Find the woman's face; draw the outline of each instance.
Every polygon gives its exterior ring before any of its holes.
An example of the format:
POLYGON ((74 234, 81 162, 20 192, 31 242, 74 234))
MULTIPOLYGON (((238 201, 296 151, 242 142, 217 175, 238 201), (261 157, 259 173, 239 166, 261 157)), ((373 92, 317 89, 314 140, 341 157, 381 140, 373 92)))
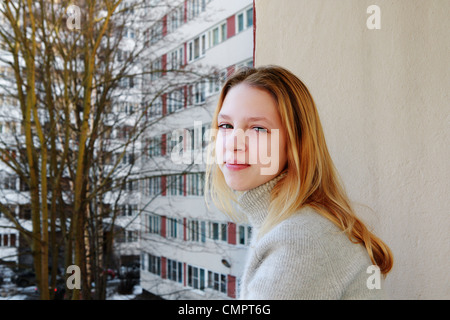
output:
POLYGON ((250 190, 278 176, 284 168, 287 162, 286 136, 277 107, 275 99, 266 91, 242 83, 230 89, 226 96, 218 117, 218 125, 219 129, 216 141, 216 159, 229 187, 238 191, 250 190))

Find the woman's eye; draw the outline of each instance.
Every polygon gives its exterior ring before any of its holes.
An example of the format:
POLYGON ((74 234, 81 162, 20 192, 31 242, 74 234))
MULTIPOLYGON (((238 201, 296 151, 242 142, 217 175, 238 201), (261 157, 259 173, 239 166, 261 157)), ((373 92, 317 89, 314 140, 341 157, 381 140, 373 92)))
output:
POLYGON ((231 125, 227 124, 222 124, 218 126, 219 128, 224 129, 230 129, 233 127, 231 125))
POLYGON ((268 130, 262 127, 254 127, 254 129, 258 132, 264 133, 268 133, 268 130))

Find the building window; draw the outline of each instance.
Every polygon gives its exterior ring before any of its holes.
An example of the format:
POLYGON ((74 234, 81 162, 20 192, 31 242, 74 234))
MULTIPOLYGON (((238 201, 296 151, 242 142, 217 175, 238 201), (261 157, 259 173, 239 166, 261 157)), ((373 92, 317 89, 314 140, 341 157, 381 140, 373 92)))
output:
POLYGON ((241 225, 238 228, 238 230, 237 235, 238 239, 237 243, 241 245, 249 245, 251 241, 252 231, 252 230, 251 226, 247 226, 241 225))
POLYGON ((169 21, 169 32, 173 32, 174 31, 180 27, 182 23, 183 14, 182 13, 182 7, 178 7, 171 12, 168 17, 169 21))
POLYGON ((222 42, 226 40, 227 38, 227 24, 226 22, 222 24, 220 28, 221 28, 221 40, 222 42))
POLYGON ((244 29, 244 13, 242 13, 237 15, 237 31, 238 33, 243 31, 244 29))
POLYGON ((0 232, 0 247, 16 247, 16 239, 17 235, 14 233, 5 233, 1 234, 0 232))
POLYGON ((184 108, 184 90, 182 89, 178 89, 171 92, 167 95, 167 111, 169 114, 175 112, 184 108))
POLYGON ((181 175, 174 175, 170 176, 167 176, 168 187, 169 191, 168 193, 173 196, 183 196, 184 190, 183 176, 181 175))
POLYGON ((180 262, 174 260, 168 259, 167 262, 167 277, 168 279, 176 282, 181 283, 183 282, 183 264, 180 262))
POLYGON ((204 192, 204 173, 191 173, 186 175, 186 194, 189 196, 203 196, 204 192))
POLYGON ((225 22, 220 25, 215 27, 210 31, 208 32, 210 41, 209 46, 212 47, 217 45, 227 40, 227 23, 225 22))
POLYGON ((201 54, 204 55, 205 55, 207 46, 206 43, 206 34, 203 34, 201 37, 201 51, 202 49, 201 54))
POLYGON ((149 33, 150 39, 150 44, 154 44, 156 43, 163 38, 163 21, 161 20, 159 21, 157 21, 151 28, 149 33))
POLYGON ((185 145, 184 141, 186 134, 186 129, 177 129, 172 132, 167 134, 167 138, 168 144, 167 142, 166 154, 173 156, 173 153, 179 153, 180 151, 181 146, 184 151, 185 145))
POLYGON ((119 85, 120 87, 125 89, 129 89, 134 87, 134 80, 133 76, 127 76, 123 75, 119 80, 119 85))
POLYGON ((137 231, 133 231, 127 230, 125 233, 125 242, 137 242, 138 240, 138 235, 137 231))
POLYGON ((161 185, 161 177, 159 176, 157 177, 152 177, 148 178, 148 194, 151 196, 160 195, 162 190, 161 185))
POLYGON ((181 226, 182 226, 182 221, 181 219, 171 218, 167 218, 167 237, 176 239, 177 238, 181 238, 182 234, 181 230, 183 230, 178 227, 181 226))
POLYGON ((197 242, 199 241, 200 237, 199 221, 193 220, 189 220, 188 223, 189 240, 197 242))
POLYGON ((191 62, 193 59, 193 42, 190 42, 188 45, 188 62, 191 62))
POLYGON ((196 38, 195 40, 194 38, 194 59, 198 59, 200 56, 200 38, 196 38))
POLYGON ((188 62, 192 62, 204 56, 208 48, 207 45, 208 41, 207 40, 207 34, 205 33, 196 38, 189 42, 188 43, 188 62))
POLYGON ((123 205, 119 206, 119 211, 121 216, 136 216, 138 213, 138 209, 137 205, 123 205))
POLYGON ((253 8, 249 8, 239 13, 235 16, 237 17, 236 22, 236 27, 237 33, 241 32, 253 26, 253 8))
POLYGON ((251 9, 248 9, 246 13, 247 17, 246 22, 247 20, 247 28, 253 26, 253 8, 249 8, 251 9))
POLYGON ((197 82, 194 86, 194 103, 197 105, 202 104, 205 102, 206 98, 206 83, 203 81, 199 81, 201 82, 197 82))
POLYGON ((159 257, 154 256, 150 254, 148 254, 148 271, 152 273, 157 275, 161 275, 161 258, 159 257))
POLYGON ((162 152, 161 151, 161 147, 162 141, 160 137, 154 137, 150 139, 148 145, 148 156, 150 157, 161 156, 162 152))
POLYGON ((227 294, 227 276, 223 274, 217 273, 210 271, 208 271, 208 288, 227 294))
POLYGON ((162 101, 161 97, 157 97, 154 101, 149 104, 148 111, 147 113, 150 119, 151 118, 162 116, 162 101))
POLYGON ((150 80, 153 81, 158 80, 162 75, 162 58, 158 58, 151 63, 150 70, 150 80))
MULTIPOLYGON (((121 162, 124 165, 134 165, 135 161, 135 157, 134 153, 130 152, 126 152, 123 156, 121 162)), ((130 134, 128 133, 132 130, 129 128, 125 128, 124 132, 130 134)), ((122 155, 120 154, 116 155, 119 157, 122 155)))
POLYGON ((206 99, 208 85, 206 80, 201 81, 195 83, 195 84, 188 86, 187 104, 190 105, 200 105, 205 103, 206 99))
POLYGON ((197 289, 204 290, 205 286, 205 269, 196 267, 189 265, 188 266, 187 276, 188 278, 187 285, 192 288, 197 289))
POLYGON ((221 226, 221 241, 227 242, 227 238, 228 234, 227 229, 228 231, 228 224, 226 223, 222 223, 221 226))
POLYGON ((209 225, 209 238, 213 240, 218 240, 222 241, 227 242, 228 236, 228 224, 226 223, 210 222, 209 225))
POLYGON ((127 115, 131 115, 135 113, 139 108, 139 103, 127 102, 122 102, 118 104, 118 111, 127 115))
POLYGON ((3 189, 10 190, 17 190, 16 181, 17 180, 16 176, 10 175, 5 175, 3 178, 3 189))
POLYGON ((171 51, 168 55, 169 59, 168 64, 168 69, 178 70, 179 69, 184 65, 184 60, 183 62, 184 56, 184 47, 180 47, 175 50, 171 51))
POLYGON ((160 234, 161 232, 161 216, 149 214, 147 217, 148 217, 148 232, 151 233, 156 234, 160 234))
POLYGON ((219 32, 219 28, 218 27, 214 29, 213 28, 212 35, 212 46, 218 45, 220 42, 219 32))

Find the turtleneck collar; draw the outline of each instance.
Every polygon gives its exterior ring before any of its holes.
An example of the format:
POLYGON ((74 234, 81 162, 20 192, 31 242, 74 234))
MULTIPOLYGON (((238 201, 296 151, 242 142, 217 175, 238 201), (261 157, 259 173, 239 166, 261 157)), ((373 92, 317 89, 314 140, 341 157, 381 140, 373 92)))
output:
POLYGON ((243 192, 238 195, 237 200, 239 207, 247 217, 251 225, 255 228, 259 228, 263 223, 268 213, 268 208, 269 208, 271 192, 277 182, 288 173, 284 172, 263 184, 257 187, 243 192))

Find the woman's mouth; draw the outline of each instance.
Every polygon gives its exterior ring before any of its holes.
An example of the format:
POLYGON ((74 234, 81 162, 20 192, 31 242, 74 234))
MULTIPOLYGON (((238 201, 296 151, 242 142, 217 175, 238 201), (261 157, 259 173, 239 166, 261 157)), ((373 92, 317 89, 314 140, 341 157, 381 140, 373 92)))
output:
POLYGON ((232 171, 237 171, 245 169, 250 167, 250 165, 248 164, 242 164, 230 163, 226 163, 225 165, 227 168, 228 169, 232 171))

